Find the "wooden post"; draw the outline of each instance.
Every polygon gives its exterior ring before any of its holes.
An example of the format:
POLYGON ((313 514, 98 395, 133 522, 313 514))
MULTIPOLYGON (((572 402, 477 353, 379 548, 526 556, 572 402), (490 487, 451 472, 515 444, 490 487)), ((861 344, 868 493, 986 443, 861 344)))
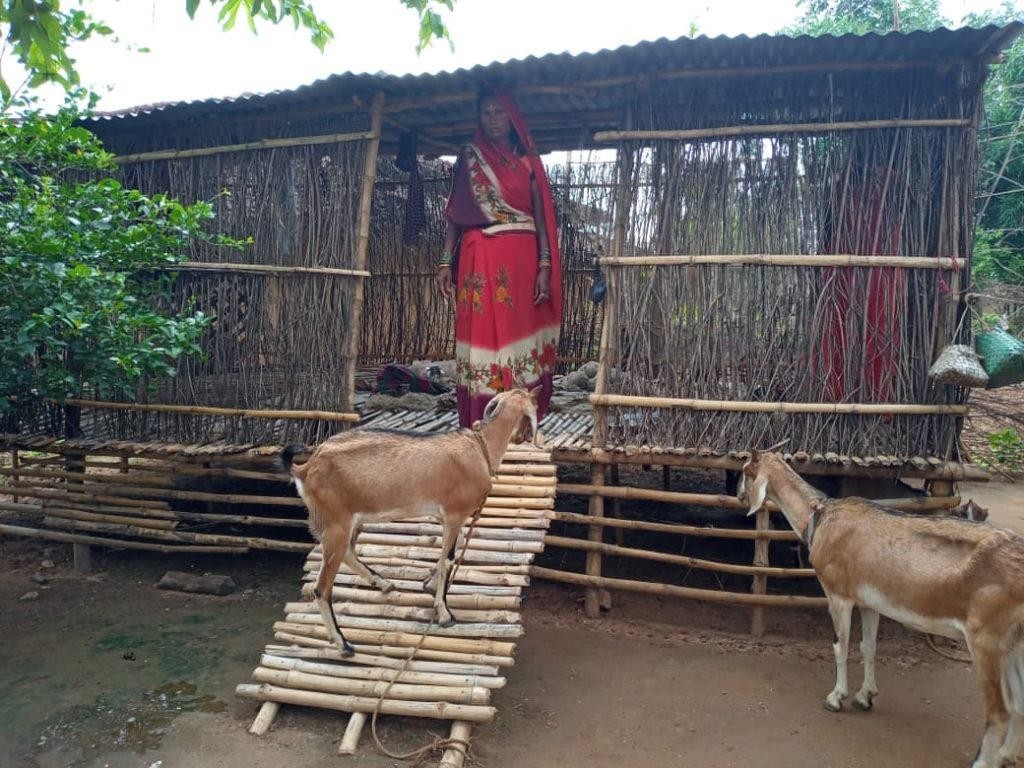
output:
MULTIPOLYGON (((617 519, 621 520, 623 516, 622 513, 622 499, 615 496, 612 500, 612 516, 617 519)), ((618 464, 613 464, 610 469, 612 486, 620 487, 620 470, 618 464)), ((614 530, 614 538, 618 546, 624 546, 624 528, 616 527, 614 530)))
MULTIPOLYGON (((611 366, 616 357, 619 340, 614 308, 619 288, 613 272, 608 277, 608 292, 605 298, 597 376, 595 383, 595 393, 602 395, 606 393, 610 379, 611 366)), ((620 143, 618 150, 618 172, 615 214, 611 250, 613 257, 623 254, 629 215, 632 187, 633 150, 620 143)), ((592 452, 605 449, 608 436, 608 407, 593 405, 594 424, 591 444, 592 452)), ((601 593, 597 586, 587 586, 585 594, 585 611, 588 616, 594 618, 600 615, 601 593)), ((600 551, 587 551, 585 574, 591 577, 601 577, 602 559, 600 551)), ((604 498, 596 493, 589 501, 589 513, 593 519, 600 520, 604 515, 604 498)), ((591 483, 596 486, 604 485, 606 469, 604 464, 592 462, 591 471, 591 483)), ((603 539, 603 526, 591 525, 588 532, 588 540, 599 542, 603 539)), ((627 106, 623 116, 624 127, 629 128, 632 123, 631 109, 627 106)))
MULTIPOLYGON (((377 162, 382 129, 382 118, 384 103, 384 93, 379 93, 374 97, 371 107, 371 137, 368 141, 364 163, 358 218, 358 229, 356 255, 354 268, 359 271, 365 271, 367 262, 371 217, 373 191, 377 173, 377 162)), ((346 409, 354 408, 355 396, 355 374, 358 360, 366 278, 358 275, 353 291, 349 323, 350 331, 349 358, 345 376, 346 409)))
POLYGON ((280 703, 273 701, 264 701, 260 709, 249 730, 253 735, 262 736, 267 732, 273 723, 280 709, 280 703))
MULTIPOLYGON (((12 482, 16 488, 20 480, 20 476, 17 472, 20 461, 18 450, 15 448, 11 448, 11 464, 13 472, 12 477, 12 482)), ((18 503, 19 499, 18 494, 12 493, 12 503, 18 503)))
POLYGON ((338 755, 350 755, 354 754, 357 748, 360 737, 368 717, 367 713, 359 712, 353 712, 350 716, 344 735, 338 749, 338 755))
MULTIPOLYGON (((767 567, 769 563, 769 547, 770 543, 768 539, 755 539, 753 565, 757 567, 767 567)), ((764 614, 764 607, 756 606, 752 612, 751 633, 756 637, 762 637, 765 631, 764 614)), ((763 507, 755 515, 755 527, 758 532, 768 531, 770 527, 770 519, 768 510, 763 507)), ((765 595, 767 590, 767 576, 763 575, 753 576, 752 593, 758 595, 765 595)))
POLYGON ((462 768, 468 749, 472 726, 470 722, 453 720, 449 737, 454 743, 446 749, 439 764, 439 768, 462 768))

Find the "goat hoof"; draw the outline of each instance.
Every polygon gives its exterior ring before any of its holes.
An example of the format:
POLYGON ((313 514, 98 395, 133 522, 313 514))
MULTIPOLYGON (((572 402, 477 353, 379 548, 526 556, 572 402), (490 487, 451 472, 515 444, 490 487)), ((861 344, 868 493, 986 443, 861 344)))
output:
POLYGON ((1015 768, 1018 764, 1016 757, 1008 756, 1001 758, 999 764, 999 768, 1015 768))
POLYGON ((454 618, 450 613, 446 616, 439 616, 437 622, 440 627, 444 628, 448 628, 455 625, 456 622, 454 618))
POLYGON ((842 709, 842 699, 833 699, 830 697, 824 700, 823 705, 826 710, 832 712, 840 712, 842 709))
POLYGON ((341 653, 341 656, 347 658, 355 655, 355 648, 350 644, 346 642, 342 645, 340 653, 341 653))
POLYGON ((855 708, 865 712, 870 711, 873 707, 873 703, 874 695, 870 695, 862 699, 860 696, 854 697, 852 704, 855 708))
POLYGON ((383 580, 379 586, 379 590, 384 594, 387 594, 395 589, 395 585, 391 581, 383 580))

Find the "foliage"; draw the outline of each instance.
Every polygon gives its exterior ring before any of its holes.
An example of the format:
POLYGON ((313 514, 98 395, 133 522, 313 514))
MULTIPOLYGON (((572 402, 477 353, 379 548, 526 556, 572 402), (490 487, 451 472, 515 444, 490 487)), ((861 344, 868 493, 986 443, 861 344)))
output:
MULTIPOLYGON (((57 0, 0 0, 0 36, 6 41, 15 57, 28 74, 27 88, 35 88, 46 83, 55 83, 69 90, 80 84, 80 78, 68 49, 72 43, 88 40, 95 35, 110 36, 114 33, 110 26, 89 14, 87 0, 73 2, 57 0)), ((322 51, 334 36, 330 27, 317 16, 312 3, 305 0, 208 0, 209 4, 218 9, 218 19, 225 31, 232 29, 241 18, 254 33, 259 22, 277 24, 290 20, 296 29, 303 28, 309 32, 311 42, 322 51)), ((406 7, 416 12, 419 18, 418 53, 437 39, 451 40, 441 10, 453 10, 454 0, 398 0, 406 7)), ((0 71, 0 106, 9 103, 15 90, 0 71)), ((185 11, 193 19, 203 0, 185 0, 185 11)))
MULTIPOLYGON (((832 35, 877 33, 882 34, 895 30, 894 0, 798 0, 798 5, 802 10, 802 15, 795 25, 785 30, 789 34, 832 35)), ((915 29, 932 29, 949 24, 939 10, 939 0, 899 0, 898 5, 899 27, 903 31, 915 29)))
POLYGON ((197 342, 209 319, 198 312, 163 313, 156 308, 160 299, 168 296, 174 275, 165 269, 185 258, 192 238, 205 237, 201 226, 214 215, 208 202, 185 205, 164 196, 149 197, 121 185, 110 173, 114 164, 95 136, 74 123, 82 114, 69 106, 52 117, 29 111, 18 120, 0 119, 0 219, 5 233, 0 241, 0 360, 0 411, 25 406, 40 398, 64 399, 88 394, 103 397, 133 393, 140 382, 155 385, 160 377, 173 375, 178 357, 200 351, 197 342))
POLYGON ((992 457, 997 464, 1001 465, 1014 474, 1024 470, 1024 441, 1015 429, 1009 428, 998 432, 989 434, 987 438, 992 457))

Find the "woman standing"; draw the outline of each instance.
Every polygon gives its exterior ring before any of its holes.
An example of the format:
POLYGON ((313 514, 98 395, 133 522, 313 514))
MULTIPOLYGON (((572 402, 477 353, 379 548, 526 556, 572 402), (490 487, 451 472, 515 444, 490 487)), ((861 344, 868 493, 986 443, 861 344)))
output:
POLYGON ((478 127, 473 142, 465 146, 455 166, 452 187, 446 209, 448 224, 445 248, 440 260, 436 283, 444 296, 456 295, 456 358, 457 400, 460 424, 465 427, 482 418, 485 406, 495 393, 517 387, 540 390, 538 414, 542 416, 549 404, 562 312, 561 275, 553 201, 545 171, 523 118, 511 96, 502 89, 487 89, 478 96, 478 127), (452 256, 458 244, 457 264, 452 256))

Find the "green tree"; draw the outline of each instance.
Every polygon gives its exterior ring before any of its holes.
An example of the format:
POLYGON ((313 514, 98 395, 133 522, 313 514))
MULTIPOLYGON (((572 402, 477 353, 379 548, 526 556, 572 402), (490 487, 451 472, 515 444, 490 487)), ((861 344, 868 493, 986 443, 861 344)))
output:
POLYGON ((802 15, 795 25, 785 30, 789 34, 832 35, 878 33, 883 34, 894 30, 933 29, 950 23, 941 14, 938 0, 799 0, 798 5, 802 10, 802 15))
POLYGON ((168 297, 174 276, 166 269, 185 258, 194 238, 207 238, 202 225, 213 216, 211 204, 204 202, 186 206, 164 196, 148 197, 135 190, 124 188, 111 174, 115 166, 94 135, 75 124, 82 114, 72 106, 51 117, 29 111, 18 120, 0 123, 0 256, 0 412, 28 409, 39 400, 133 395, 140 383, 155 386, 161 378, 175 373, 175 361, 182 355, 199 352, 198 341, 208 318, 196 311, 160 312, 159 303, 168 297))
MULTIPOLYGON (((0 66, 4 50, 8 48, 28 74, 27 87, 34 88, 51 81, 71 90, 80 83, 79 74, 67 50, 70 44, 97 36, 112 36, 115 30, 104 21, 94 18, 88 11, 88 0, 63 3, 59 0, 0 0, 0 37, 4 38, 0 52, 0 66)), ((312 3, 304 0, 206 0, 218 10, 218 18, 224 30, 231 30, 241 19, 254 31, 261 22, 276 24, 291 21, 295 28, 308 30, 312 44, 322 50, 333 37, 333 30, 317 16, 312 3)), ((418 53, 435 40, 451 40, 441 10, 452 10, 454 0, 398 0, 406 7, 416 12, 419 18, 418 53)), ((15 89, 7 80, 0 68, 0 102, 9 102, 15 89)), ((184 0, 185 10, 193 18, 203 0, 184 0)))

